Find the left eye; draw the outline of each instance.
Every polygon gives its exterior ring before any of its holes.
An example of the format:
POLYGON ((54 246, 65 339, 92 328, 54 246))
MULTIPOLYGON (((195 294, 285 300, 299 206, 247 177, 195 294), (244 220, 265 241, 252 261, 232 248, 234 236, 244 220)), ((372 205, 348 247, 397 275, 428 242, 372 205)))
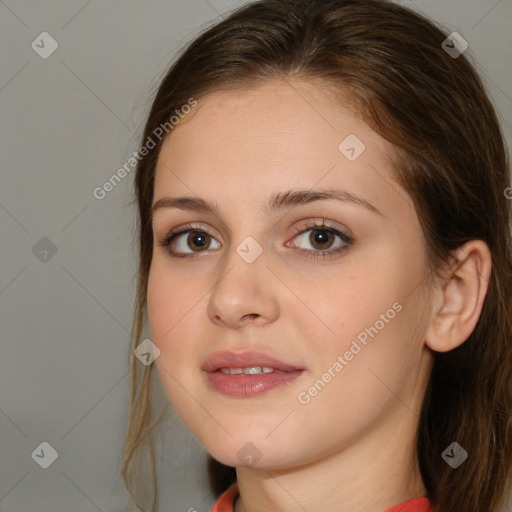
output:
MULTIPOLYGON (((318 252, 326 252, 330 253, 335 252, 349 246, 351 242, 351 238, 337 229, 327 226, 314 226, 303 231, 293 239, 300 243, 304 243, 307 245, 302 250, 318 252), (342 242, 333 247, 334 242, 337 237, 342 242)), ((293 242, 293 247, 295 247, 297 243, 293 242)))

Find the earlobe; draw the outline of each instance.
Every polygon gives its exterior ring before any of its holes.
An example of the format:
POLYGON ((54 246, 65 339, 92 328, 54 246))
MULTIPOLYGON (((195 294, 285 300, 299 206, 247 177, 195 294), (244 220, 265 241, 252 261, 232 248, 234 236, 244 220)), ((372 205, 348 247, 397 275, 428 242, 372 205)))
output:
POLYGON ((425 338, 426 345, 434 351, 441 352, 447 352, 459 346, 466 341, 475 328, 481 313, 485 297, 488 289, 492 263, 491 255, 487 244, 480 240, 471 240, 455 251, 456 261, 449 270, 448 275, 432 293, 432 304, 442 304, 432 311, 432 316, 425 338))

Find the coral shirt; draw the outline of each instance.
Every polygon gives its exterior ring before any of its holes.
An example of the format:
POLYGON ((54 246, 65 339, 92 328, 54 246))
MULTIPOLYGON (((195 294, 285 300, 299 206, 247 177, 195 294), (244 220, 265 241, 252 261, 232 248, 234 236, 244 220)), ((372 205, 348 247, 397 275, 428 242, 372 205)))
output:
MULTIPOLYGON (((402 503, 391 508, 387 509, 381 512, 432 512, 429 500, 423 497, 419 497, 402 503)), ((235 481, 219 498, 211 512, 233 512, 235 501, 239 494, 237 483, 235 481)))

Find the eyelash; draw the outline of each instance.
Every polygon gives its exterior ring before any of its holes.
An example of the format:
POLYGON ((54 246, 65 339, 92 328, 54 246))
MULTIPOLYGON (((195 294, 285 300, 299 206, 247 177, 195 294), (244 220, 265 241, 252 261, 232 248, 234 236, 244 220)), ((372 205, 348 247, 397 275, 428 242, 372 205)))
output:
MULTIPOLYGON (((320 224, 315 221, 311 221, 304 226, 295 229, 295 238, 299 235, 311 230, 328 231, 339 237, 343 241, 345 245, 336 248, 323 251, 313 251, 305 249, 299 249, 299 252, 310 253, 314 252, 314 255, 309 254, 307 257, 315 259, 330 257, 350 247, 353 243, 354 239, 343 232, 327 224, 323 220, 320 224)), ((166 235, 164 239, 159 241, 159 245, 165 248, 169 247, 174 240, 179 236, 191 232, 198 232, 213 237, 208 231, 192 224, 187 224, 176 230, 172 231, 166 235)), ((200 256, 201 251, 196 254, 192 254, 188 253, 184 254, 174 253, 168 250, 171 257, 176 257, 195 258, 200 256)))

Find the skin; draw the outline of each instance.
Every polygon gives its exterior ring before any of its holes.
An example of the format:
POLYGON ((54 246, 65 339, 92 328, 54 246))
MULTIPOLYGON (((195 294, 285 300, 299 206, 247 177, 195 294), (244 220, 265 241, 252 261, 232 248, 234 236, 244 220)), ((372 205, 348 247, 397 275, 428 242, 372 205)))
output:
POLYGON ((470 241, 458 251, 459 261, 435 287, 429 288, 422 232, 410 197, 392 180, 388 158, 392 146, 319 85, 297 79, 270 81, 255 88, 209 93, 164 142, 157 165, 153 203, 165 196, 196 196, 218 204, 218 214, 163 208, 153 215, 154 250, 148 285, 148 314, 152 340, 162 353, 155 361, 166 395, 185 424, 216 459, 236 468, 240 492, 235 512, 300 511, 376 512, 426 494, 415 450, 415 432, 434 351, 449 351, 464 342, 476 325, 487 287, 491 264, 488 248, 482 241, 470 241), (307 370, 293 383, 252 398, 227 397, 211 389, 200 366, 213 351, 258 349, 307 370), (382 216, 356 204, 323 200, 267 215, 262 208, 271 194, 293 188, 312 190, 335 188, 347 190, 377 207, 382 216), (396 301, 403 307, 306 405, 298 402, 298 393, 308 390, 349 347, 358 334, 373 325, 396 301), (158 243, 169 231, 192 221, 211 234, 203 253, 183 234, 174 250, 200 256, 191 259, 174 257, 158 243), (355 243, 333 256, 315 259, 306 256, 345 245, 338 237, 316 249, 311 242, 316 231, 304 225, 308 220, 320 220, 353 236, 355 243), (337 148, 349 134, 355 134, 367 147, 352 163, 337 148), (253 263, 246 263, 235 250, 248 235, 254 238, 264 251, 253 263), (249 442, 262 454, 255 465, 248 465, 236 454, 249 442))

